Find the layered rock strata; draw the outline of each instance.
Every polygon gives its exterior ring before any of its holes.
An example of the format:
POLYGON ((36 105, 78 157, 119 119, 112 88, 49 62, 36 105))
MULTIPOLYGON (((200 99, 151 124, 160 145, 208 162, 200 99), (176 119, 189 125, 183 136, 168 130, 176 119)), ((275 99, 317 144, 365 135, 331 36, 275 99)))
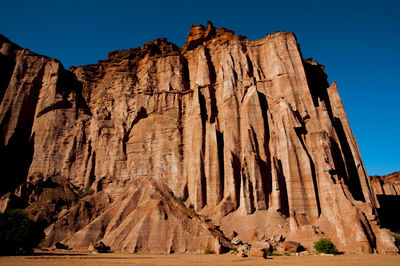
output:
POLYGON ((393 173, 383 176, 379 176, 375 175, 370 177, 372 188, 375 194, 375 195, 400 196, 400 172, 393 172, 393 173))
POLYGON ((156 39, 138 48, 110 52, 107 59, 92 65, 73 67, 68 71, 56 60, 30 52, 1 37, 0 64, 2 76, 0 81, 1 187, 3 210, 11 200, 10 193, 26 202, 33 216, 43 216, 49 211, 36 202, 46 202, 55 206, 49 216, 46 241, 48 246, 60 241, 74 248, 85 248, 101 240, 113 249, 131 252, 172 252, 199 251, 206 245, 219 250, 225 239, 222 233, 238 232, 241 238, 249 242, 270 239, 283 235, 308 247, 322 236, 331 238, 340 250, 362 252, 397 252, 396 248, 386 229, 380 229, 376 214, 377 203, 335 83, 329 84, 323 66, 311 60, 303 60, 294 34, 289 32, 270 33, 263 39, 251 41, 223 28, 216 28, 209 22, 207 29, 201 25, 192 26, 182 49, 164 39, 156 39), (75 193, 75 199, 65 196, 62 202, 42 192, 57 188, 61 194, 75 193), (178 199, 197 213, 193 217, 190 212, 178 199), (55 177, 63 182, 45 183, 55 177))

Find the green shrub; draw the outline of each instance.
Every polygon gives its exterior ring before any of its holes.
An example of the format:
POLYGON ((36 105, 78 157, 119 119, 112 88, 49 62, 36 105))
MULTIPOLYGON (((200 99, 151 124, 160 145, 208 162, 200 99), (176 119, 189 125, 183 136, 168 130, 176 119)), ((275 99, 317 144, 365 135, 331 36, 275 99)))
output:
POLYGON ((400 236, 398 235, 396 235, 394 236, 395 240, 395 244, 398 249, 399 249, 399 254, 400 252, 400 236))
POLYGON ((0 215, 0 254, 5 255, 9 255, 19 253, 31 253, 33 248, 37 246, 37 245, 44 237, 43 227, 38 223, 33 221, 26 216, 23 210, 19 209, 11 209, 0 215))
POLYGON ((184 203, 186 199, 185 197, 181 195, 182 196, 178 196, 177 199, 182 203, 184 203))
POLYGON ((214 252, 210 249, 212 248, 208 245, 207 245, 203 247, 203 253, 206 254, 211 254, 214 252))
POLYGON ((316 250, 317 254, 321 253, 330 254, 334 254, 338 251, 337 250, 335 246, 330 240, 325 238, 321 238, 319 241, 315 242, 314 243, 314 249, 316 250))
POLYGON ((265 256, 282 256, 282 254, 276 253, 272 252, 274 251, 264 249, 265 256))
POLYGON ((81 199, 89 195, 91 195, 95 192, 88 186, 80 190, 78 194, 78 198, 81 199))

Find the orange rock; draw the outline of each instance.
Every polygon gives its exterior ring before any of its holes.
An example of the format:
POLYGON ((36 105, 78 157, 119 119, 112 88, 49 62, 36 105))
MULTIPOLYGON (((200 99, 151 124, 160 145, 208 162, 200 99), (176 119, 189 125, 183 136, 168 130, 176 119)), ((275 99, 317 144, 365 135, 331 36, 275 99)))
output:
MULTIPOLYGON (((35 54, 12 43, 0 35, 0 102, 1 141, 0 145, 1 193, 11 192, 32 206, 39 206, 43 186, 49 194, 68 194, 73 189, 78 199, 55 203, 45 242, 50 245, 60 241, 72 247, 87 247, 103 240, 112 250, 134 252, 201 252, 203 246, 208 245, 214 250, 220 250, 222 231, 208 231, 209 225, 198 218, 196 211, 216 222, 224 232, 236 231, 245 242, 253 231, 261 241, 266 236, 281 235, 300 242, 309 249, 319 236, 314 228, 328 236, 341 251, 378 252, 398 252, 388 232, 378 227, 373 209, 378 206, 335 83, 328 85, 324 67, 311 60, 303 60, 294 33, 277 32, 259 40, 251 41, 226 29, 215 28, 210 22, 207 28, 200 25, 191 27, 186 43, 180 48, 164 39, 157 39, 138 48, 111 52, 107 59, 93 65, 73 67, 68 71, 57 60, 35 54), (32 181, 33 176, 44 179, 57 176, 67 183, 56 188, 32 181), (78 197, 79 191, 94 192, 82 198, 78 197), (175 198, 184 198, 186 207, 175 198)), ((12 200, 6 195, 0 202, 0 209, 5 210, 12 200)))
POLYGON ((251 248, 248 254, 249 257, 257 257, 266 258, 265 253, 265 251, 261 249, 253 248, 251 248))
POLYGON ((295 253, 299 251, 300 249, 300 244, 296 242, 292 241, 287 241, 285 242, 284 243, 284 250, 289 252, 291 253, 295 253))

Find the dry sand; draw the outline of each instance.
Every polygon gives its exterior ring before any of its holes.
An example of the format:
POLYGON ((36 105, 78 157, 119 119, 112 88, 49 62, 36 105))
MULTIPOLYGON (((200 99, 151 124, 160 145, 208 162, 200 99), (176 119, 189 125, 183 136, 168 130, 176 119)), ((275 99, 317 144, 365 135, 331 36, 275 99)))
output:
POLYGON ((108 254, 92 254, 85 252, 75 252, 69 251, 67 252, 49 252, 38 254, 34 256, 26 256, 0 257, 0 265, 55 265, 59 266, 68 265, 72 265, 76 266, 83 265, 91 265, 95 266, 108 265, 294 265, 298 266, 303 265, 341 265, 400 265, 400 255, 348 255, 326 256, 273 256, 266 259, 249 257, 247 258, 240 258, 230 254, 220 255, 198 255, 178 254, 164 255, 114 253, 108 254))

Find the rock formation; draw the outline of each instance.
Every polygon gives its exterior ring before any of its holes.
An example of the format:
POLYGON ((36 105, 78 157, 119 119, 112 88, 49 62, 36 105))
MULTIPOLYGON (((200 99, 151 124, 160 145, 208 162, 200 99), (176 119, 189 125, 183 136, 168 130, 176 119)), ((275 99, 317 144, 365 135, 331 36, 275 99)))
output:
POLYGON ((296 241, 309 248, 321 237, 329 237, 341 251, 364 252, 397 252, 393 239, 385 229, 381 229, 376 214, 377 202, 335 84, 328 84, 324 67, 309 59, 303 60, 294 33, 277 32, 259 40, 251 41, 224 28, 216 28, 209 22, 207 28, 200 25, 191 27, 182 49, 164 39, 156 39, 138 48, 110 52, 107 59, 92 65, 73 67, 68 71, 57 60, 35 54, 12 43, 4 37, 0 36, 0 115, 1 209, 6 209, 14 203, 22 204, 33 217, 47 220, 45 244, 63 243, 73 248, 86 248, 100 241, 116 250, 131 252, 199 252, 205 245, 217 250, 230 245, 224 235, 236 231, 242 240, 252 242, 284 238, 296 241))
POLYGON ((393 172, 393 173, 383 176, 370 176, 371 183, 373 191, 374 191, 375 195, 385 195, 400 196, 400 172, 393 172))
MULTIPOLYGON (((379 176, 375 175, 370 177, 372 189, 377 199, 377 211, 382 226, 400 234, 400 219, 397 214, 400 203, 400 172, 394 172, 385 176, 379 176)), ((397 236, 400 237, 400 235, 397 236)))

